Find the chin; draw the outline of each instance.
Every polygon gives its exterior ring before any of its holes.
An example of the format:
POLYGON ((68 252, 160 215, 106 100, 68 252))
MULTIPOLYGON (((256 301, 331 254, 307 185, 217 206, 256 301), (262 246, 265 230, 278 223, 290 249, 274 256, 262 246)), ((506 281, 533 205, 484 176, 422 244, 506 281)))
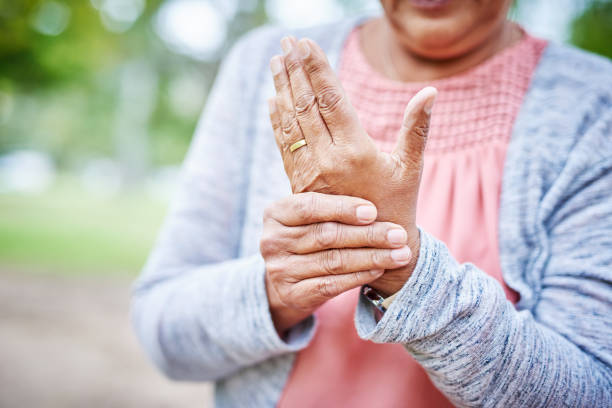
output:
POLYGON ((479 45, 480 41, 484 41, 484 36, 477 33, 465 30, 465 26, 452 22, 439 21, 433 22, 419 22, 398 26, 393 24, 393 30, 405 48, 410 50, 414 54, 421 57, 431 59, 450 59, 468 53, 473 49, 479 45))
POLYGON ((424 58, 439 59, 446 59, 460 56, 469 52, 486 40, 504 21, 510 1, 502 0, 479 1, 473 0, 452 0, 440 3, 444 6, 437 9, 417 9, 412 0, 396 1, 387 2, 382 1, 387 20, 390 24, 394 33, 403 45, 413 53, 424 58))
POLYGON ((438 23, 436 24, 427 24, 420 29, 414 29, 414 26, 409 29, 402 30, 402 42, 406 48, 410 49, 412 53, 423 57, 437 59, 447 59, 455 57, 468 52, 477 45, 469 35, 451 24, 438 23))

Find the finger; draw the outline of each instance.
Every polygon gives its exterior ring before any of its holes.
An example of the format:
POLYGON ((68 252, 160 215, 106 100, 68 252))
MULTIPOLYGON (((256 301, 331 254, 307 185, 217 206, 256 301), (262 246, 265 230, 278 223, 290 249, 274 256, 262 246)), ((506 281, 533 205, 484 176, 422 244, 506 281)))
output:
POLYGON ((324 222, 289 228, 291 236, 287 241, 286 251, 296 254, 306 254, 334 248, 362 248, 366 247, 375 248, 398 248, 407 244, 407 233, 401 226, 388 222, 376 222, 363 226, 348 225, 335 222, 324 222))
POLYGON ((276 98, 273 97, 268 100, 270 121, 272 126, 275 139, 278 148, 280 152, 286 174, 292 174, 294 162, 292 157, 290 157, 291 152, 285 148, 285 144, 283 140, 280 118, 276 102, 276 98))
POLYGON ((283 51, 283 55, 287 56, 286 55, 291 52, 291 51, 295 46, 297 42, 296 38, 293 36, 286 36, 281 39, 281 47, 283 51))
POLYGON ((270 121, 273 131, 276 143, 284 162, 287 156, 288 151, 285 147, 284 139, 282 133, 282 127, 280 115, 277 102, 275 97, 273 97, 268 100, 269 113, 270 121))
MULTIPOLYGON (((282 57, 278 56, 274 56, 271 60, 270 64, 270 68, 273 74, 275 88, 277 93, 276 96, 276 103, 281 125, 281 132, 282 144, 281 149, 284 153, 288 152, 292 144, 304 138, 296 117, 293 102, 289 80, 282 57)), ((298 153, 298 150, 308 150, 302 148, 290 153, 302 154, 303 152, 298 153)))
POLYGON ((282 146, 283 142, 282 138, 280 116, 276 105, 276 101, 275 97, 271 97, 273 98, 268 99, 269 115, 270 121, 274 134, 277 145, 282 155, 283 151, 282 146))
POLYGON ((320 114, 317 102, 309 79, 302 64, 302 58, 304 50, 304 42, 300 41, 284 58, 285 66, 288 75, 293 98, 293 103, 297 119, 303 134, 309 144, 313 149, 322 148, 327 149, 332 142, 332 138, 323 119, 320 114))
POLYGON ((411 258, 411 252, 408 246, 402 246, 401 248, 393 249, 365 248, 353 248, 331 249, 308 254, 298 255, 292 255, 289 260, 291 266, 287 269, 292 277, 299 280, 320 276, 331 275, 340 275, 359 271, 377 269, 395 269, 408 264, 411 258))
POLYGON ((349 143, 354 142, 356 138, 363 134, 360 127, 357 115, 347 97, 336 74, 330 65, 324 53, 316 43, 309 39, 302 39, 299 43, 302 56, 303 66, 310 80, 317 101, 320 114, 324 120, 332 136, 334 143, 349 143))
POLYGON ((324 301, 335 297, 349 290, 369 283, 375 280, 384 274, 384 270, 373 270, 371 271, 361 271, 349 274, 318 277, 307 279, 296 283, 296 291, 306 294, 303 296, 310 296, 313 302, 320 303, 324 301))
POLYGON ((289 87, 288 78, 285 70, 283 57, 279 55, 276 55, 271 58, 270 63, 270 69, 273 77, 273 81, 275 89, 277 93, 281 92, 284 89, 289 87))
POLYGON ((297 226, 329 221, 336 221, 344 224, 359 225, 369 224, 375 220, 377 215, 376 207, 370 202, 364 199, 356 197, 308 192, 290 195, 267 208, 265 218, 271 218, 287 226, 297 226))
POLYGON ((430 122, 431 112, 437 93, 436 88, 430 87, 426 87, 421 90, 411 99, 406 107, 402 125, 399 134, 397 143, 392 154, 399 158, 400 162, 415 168, 421 169, 422 165, 423 157, 428 135, 430 122))

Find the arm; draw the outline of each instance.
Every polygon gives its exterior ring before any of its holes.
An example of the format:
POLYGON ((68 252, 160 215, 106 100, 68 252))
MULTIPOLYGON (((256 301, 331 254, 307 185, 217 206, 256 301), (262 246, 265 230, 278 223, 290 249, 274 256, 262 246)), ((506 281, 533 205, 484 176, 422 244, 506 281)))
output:
POLYGON ((246 101, 244 72, 260 68, 246 65, 247 47, 258 46, 247 39, 236 45, 223 64, 183 167, 178 193, 167 217, 156 245, 133 291, 132 316, 134 326, 143 346, 157 366, 169 376, 176 379, 211 380, 223 377, 241 368, 305 346, 312 333, 312 319, 305 321, 287 343, 278 337, 270 316, 265 287, 265 265, 260 255, 239 259, 239 247, 245 202, 244 189, 249 150, 246 138, 250 136, 244 129, 244 117, 246 101))
POLYGON ((396 148, 391 156, 370 154, 367 138, 322 51, 311 41, 304 39, 292 46, 285 40, 285 71, 279 70, 275 77, 277 92, 275 103, 285 112, 282 127, 286 139, 278 144, 282 153, 292 141, 305 138, 309 145, 297 151, 302 156, 284 154, 285 168, 294 188, 311 191, 324 190, 368 198, 377 205, 381 219, 401 224, 410 234, 414 227, 418 236, 411 245, 418 254, 416 265, 389 271, 370 285, 389 294, 400 291, 382 319, 377 322, 368 303, 362 298, 356 311, 356 327, 361 338, 382 343, 401 343, 425 368, 436 385, 458 406, 527 406, 607 407, 612 405, 612 224, 612 154, 609 137, 612 126, 612 111, 597 114, 598 120, 582 138, 555 185, 547 191, 546 201, 537 212, 547 237, 538 236, 544 247, 542 254, 548 256, 543 269, 536 274, 540 279, 539 301, 532 310, 517 311, 506 299, 501 286, 492 278, 471 264, 458 264, 441 242, 416 228, 414 214, 423 150, 427 134, 432 95, 421 91, 408 104, 396 148), (386 163, 399 164, 400 171, 385 172, 386 163), (333 139, 322 149, 318 148, 327 138, 333 139), (302 162, 308 163, 308 172, 300 167, 302 162), (406 186, 398 195, 395 186, 406 186), (395 279, 382 280, 391 274, 395 279))
POLYGON ((241 57, 247 54, 242 43, 230 55, 223 67, 186 162, 178 197, 171 210, 158 242, 134 291, 132 308, 134 325, 144 347, 161 370, 174 379, 213 380, 223 378, 244 367, 250 366, 284 353, 294 352, 306 346, 314 332, 312 313, 318 306, 338 294, 378 278, 386 268, 396 268, 410 261, 405 232, 399 225, 375 221, 377 208, 364 199, 311 193, 291 195, 270 205, 263 215, 263 231, 260 243, 261 254, 240 258, 241 220, 246 198, 242 196, 249 144, 240 125, 241 112, 245 111, 240 92, 246 87, 238 73, 249 69, 241 64, 241 57))
POLYGON ((370 306, 361 300, 356 315, 356 326, 361 337, 377 342, 401 343, 424 366, 434 383, 458 406, 607 407, 612 405, 612 197, 612 166, 608 136, 612 123, 612 116, 608 112, 591 131, 600 136, 586 135, 590 148, 570 158, 572 173, 563 173, 550 191, 557 204, 543 222, 546 226, 548 259, 541 273, 541 287, 537 302, 531 310, 516 310, 506 299, 499 284, 471 264, 458 264, 443 244, 422 231, 420 255, 416 269, 380 322, 374 320, 370 306))

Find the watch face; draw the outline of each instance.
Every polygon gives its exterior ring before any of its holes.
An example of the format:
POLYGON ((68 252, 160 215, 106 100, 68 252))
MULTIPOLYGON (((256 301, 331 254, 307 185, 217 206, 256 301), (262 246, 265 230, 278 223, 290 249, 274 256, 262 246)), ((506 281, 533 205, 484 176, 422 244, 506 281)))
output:
POLYGON ((377 316, 377 320, 380 320, 381 316, 387 310, 382 306, 385 299, 372 288, 366 285, 363 287, 362 294, 374 305, 377 316))
POLYGON ((383 301, 384 299, 373 289, 371 287, 365 286, 363 290, 363 294, 370 300, 375 303, 383 301))
POLYGON ((379 296, 372 290, 370 289, 364 291, 364 295, 368 298, 373 301, 375 301, 379 300, 379 296))

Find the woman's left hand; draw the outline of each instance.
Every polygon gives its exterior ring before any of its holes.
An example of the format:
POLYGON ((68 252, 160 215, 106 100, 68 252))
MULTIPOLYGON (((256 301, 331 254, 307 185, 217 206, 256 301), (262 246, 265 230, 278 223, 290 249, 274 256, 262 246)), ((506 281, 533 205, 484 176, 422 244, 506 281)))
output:
MULTIPOLYGON (((437 91, 430 87, 423 89, 408 102, 396 146, 391 154, 381 152, 363 128, 335 73, 329 64, 323 51, 311 40, 303 39, 298 42, 292 38, 286 38, 281 42, 285 56, 276 56, 270 61, 277 95, 270 100, 270 117, 276 140, 294 193, 309 191, 332 194, 340 194, 364 198, 374 203, 379 210, 379 220, 394 222, 404 227, 408 234, 408 244, 414 255, 419 253, 419 234, 416 224, 416 205, 431 110, 437 91), (308 144, 292 152, 289 147, 304 138, 308 144)), ((387 272, 370 285, 387 295, 394 293, 400 289, 409 277, 417 261, 417 255, 408 266, 387 272)))

